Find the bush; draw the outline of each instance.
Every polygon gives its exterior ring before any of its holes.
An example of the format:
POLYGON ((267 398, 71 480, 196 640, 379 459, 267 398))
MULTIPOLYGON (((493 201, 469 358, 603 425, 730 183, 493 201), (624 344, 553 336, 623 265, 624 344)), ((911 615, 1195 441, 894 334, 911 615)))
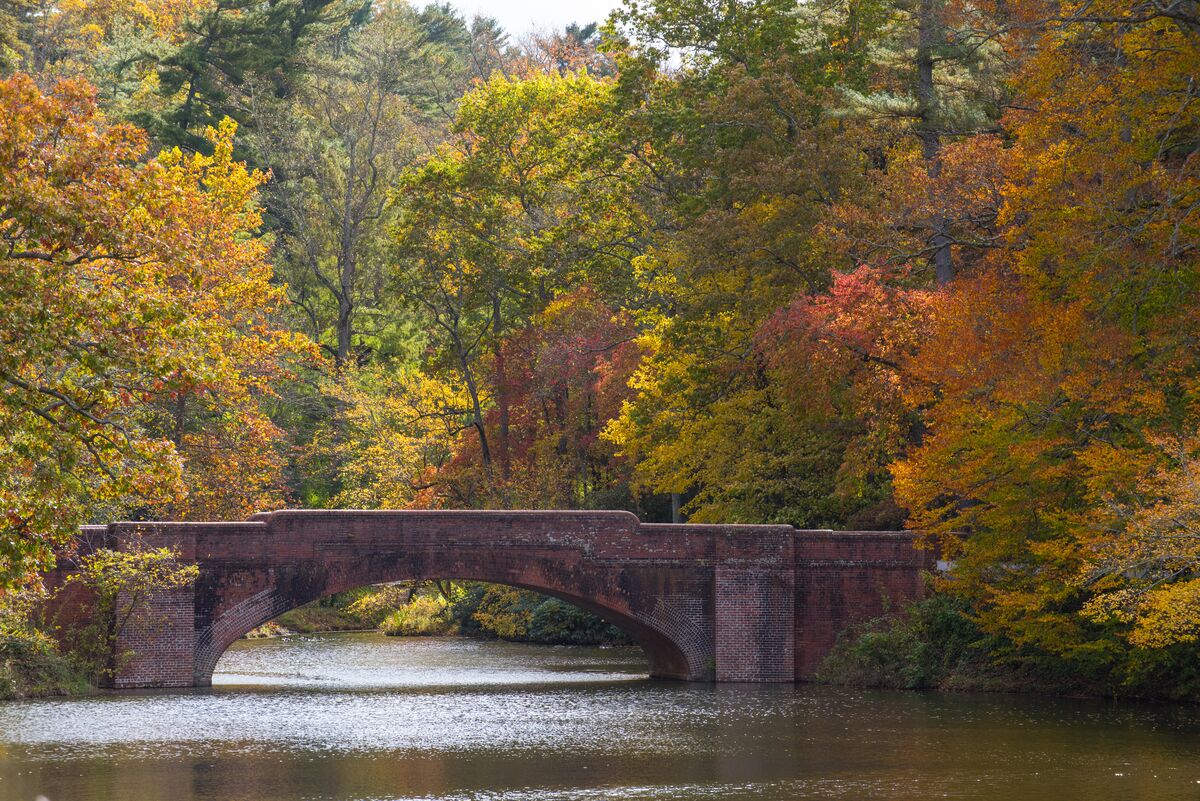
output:
POLYGON ((57 641, 48 634, 53 628, 46 620, 45 604, 50 599, 41 583, 35 583, 0 594, 0 700, 17 698, 81 694, 93 690, 88 673, 82 672, 70 655, 62 652, 57 641))
POLYGON ((284 613, 277 618, 275 622, 290 631, 303 634, 322 632, 347 631, 376 628, 387 615, 407 602, 408 589, 394 585, 368 586, 330 595, 284 613))
POLYGON ((491 585, 485 591, 472 616, 479 625, 480 630, 488 635, 511 641, 526 641, 533 612, 540 599, 537 594, 507 586, 499 585, 491 585))
POLYGON ((870 687, 1060 693, 1117 696, 1176 701, 1200 701, 1200 643, 1181 643, 1166 649, 1141 649, 1129 647, 1123 652, 1110 640, 1098 639, 1096 664, 1087 665, 1078 657, 1072 660, 1028 646, 1021 647, 1008 640, 985 633, 973 622, 967 602, 948 594, 936 594, 907 606, 901 614, 883 617, 846 630, 824 662, 817 679, 834 684, 870 687))
POLYGON ((477 583, 468 585, 465 592, 453 602, 450 612, 451 618, 457 623, 460 635, 549 644, 591 645, 608 644, 627 644, 632 641, 623 632, 599 618, 564 601, 508 586, 477 583))
POLYGON ((829 683, 859 686, 916 689, 937 687, 957 682, 972 685, 993 673, 987 657, 992 642, 973 622, 963 601, 946 594, 936 594, 910 605, 901 614, 883 617, 846 629, 823 664, 818 679, 829 683))
POLYGON ((77 670, 68 659, 59 653, 53 642, 39 633, 28 634, 0 633, 0 699, 82 694, 93 689, 85 675, 77 670))
POLYGON ((628 644, 630 640, 624 632, 600 618, 573 605, 554 598, 545 598, 533 610, 530 617, 528 633, 529 642, 571 645, 628 644))
POLYGON ((380 627, 385 634, 392 636, 424 636, 448 633, 453 627, 453 623, 447 611, 446 601, 437 596, 419 596, 391 613, 381 622, 380 627))
POLYGON ((1162 700, 1196 702, 1200 701, 1200 642, 1180 642, 1164 649, 1134 648, 1126 660, 1120 690, 1121 694, 1162 700))
POLYGON ((393 584, 375 588, 370 592, 366 593, 345 607, 345 612, 356 619, 363 627, 372 628, 378 627, 383 621, 399 609, 408 604, 412 596, 412 588, 393 584))
POLYGON ((257 627, 244 635, 244 639, 261 639, 278 637, 293 633, 291 630, 283 626, 277 620, 272 620, 257 627))

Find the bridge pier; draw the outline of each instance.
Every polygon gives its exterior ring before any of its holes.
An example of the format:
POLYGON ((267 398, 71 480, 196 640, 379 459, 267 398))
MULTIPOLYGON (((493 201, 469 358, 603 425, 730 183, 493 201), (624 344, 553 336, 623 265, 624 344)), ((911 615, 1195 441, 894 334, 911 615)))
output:
POLYGON ((119 688, 208 686, 219 655, 244 633, 290 609, 332 593, 385 581, 443 578, 488 581, 535 590, 575 603, 623 627, 646 650, 653 676, 724 682, 789 682, 811 678, 845 626, 920 595, 923 572, 932 568, 932 554, 915 549, 911 533, 799 531, 788 526, 644 524, 626 512, 342 511, 289 510, 263 514, 242 523, 115 523, 99 530, 111 548, 174 547, 184 561, 200 566, 194 586, 155 594, 122 633, 118 647, 122 657, 114 685, 119 688))

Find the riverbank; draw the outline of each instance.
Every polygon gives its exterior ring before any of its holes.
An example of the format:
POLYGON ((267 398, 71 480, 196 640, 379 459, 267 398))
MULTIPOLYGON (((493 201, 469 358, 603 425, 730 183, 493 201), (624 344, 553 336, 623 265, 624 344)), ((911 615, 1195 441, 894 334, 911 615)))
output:
POLYGON ((289 633, 308 634, 327 632, 377 630, 392 636, 428 636, 456 634, 470 638, 557 645, 627 645, 633 642, 624 632, 601 619, 570 604, 535 593, 506 586, 482 583, 466 583, 429 588, 395 585, 366 588, 332 596, 290 611, 247 635, 251 639, 289 633))
POLYGON ((0 701, 46 697, 83 695, 96 690, 87 678, 67 657, 60 653, 53 642, 37 634, 28 635, 5 632, 0 634, 0 701))
POLYGON ((1129 648, 1116 659, 1110 651, 1119 646, 1108 640, 1105 650, 1053 653, 987 633, 978 625, 967 604, 947 594, 934 594, 887 616, 865 622, 845 631, 823 664, 817 681, 826 684, 862 688, 1032 694, 1068 697, 1120 698, 1158 702, 1200 704, 1200 645, 1193 642, 1160 649, 1129 648))

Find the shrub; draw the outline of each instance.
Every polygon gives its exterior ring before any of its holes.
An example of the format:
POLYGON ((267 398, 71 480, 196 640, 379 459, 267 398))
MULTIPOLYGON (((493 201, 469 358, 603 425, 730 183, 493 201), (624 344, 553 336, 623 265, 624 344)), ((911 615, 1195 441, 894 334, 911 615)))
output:
POLYGON ((407 604, 397 609, 381 621, 380 628, 385 634, 393 636, 425 636, 447 633, 453 626, 445 601, 438 596, 420 596, 413 599, 407 604))
POLYGON ((0 700, 24 697, 77 694, 88 691, 91 687, 85 676, 74 668, 69 660, 60 653, 56 642, 39 628, 40 608, 46 596, 40 587, 30 587, 0 595, 0 700))
POLYGON ((465 592, 454 600, 450 612, 462 635, 549 644, 589 645, 606 644, 626 644, 631 642, 623 632, 599 618, 564 601, 508 586, 476 583, 468 585, 465 592))
POLYGON ((355 618, 365 627, 378 627, 383 621, 408 604, 412 595, 411 588, 394 584, 374 588, 371 592, 362 595, 345 608, 345 612, 355 618))
POLYGON ((573 605, 554 598, 544 598, 533 610, 530 617, 528 632, 528 641, 548 644, 587 645, 629 643, 628 637, 619 629, 600 618, 573 605))
POLYGON ((74 668, 69 660, 60 654, 52 641, 39 632, 8 632, 0 632, 0 699, 79 694, 92 688, 85 676, 74 668))
POLYGON ((965 602, 946 594, 935 594, 910 605, 900 614, 886 616, 849 628, 842 635, 823 664, 818 678, 829 683, 860 686, 917 689, 936 687, 969 675, 981 679, 992 671, 985 655, 993 644, 971 619, 965 602))
POLYGON ((541 597, 533 593, 502 585, 492 585, 487 588, 472 616, 484 633, 505 640, 524 641, 527 637, 533 611, 541 597))

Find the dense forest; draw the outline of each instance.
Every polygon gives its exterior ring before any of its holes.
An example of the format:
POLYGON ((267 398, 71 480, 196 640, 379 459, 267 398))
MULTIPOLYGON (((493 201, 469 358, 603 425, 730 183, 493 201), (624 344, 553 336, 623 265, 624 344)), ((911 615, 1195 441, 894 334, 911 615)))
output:
POLYGON ((930 601, 864 633, 840 658, 933 684, 962 668, 1070 689, 1200 697, 1200 249, 1200 7, 1195 0, 629 0, 607 20, 519 37, 443 6, 355 0, 4 0, 0 10, 0 585, 13 606, 81 523, 119 519, 236 519, 280 505, 356 508, 629 508, 648 520, 788 523, 804 528, 916 528, 953 564, 930 601))

